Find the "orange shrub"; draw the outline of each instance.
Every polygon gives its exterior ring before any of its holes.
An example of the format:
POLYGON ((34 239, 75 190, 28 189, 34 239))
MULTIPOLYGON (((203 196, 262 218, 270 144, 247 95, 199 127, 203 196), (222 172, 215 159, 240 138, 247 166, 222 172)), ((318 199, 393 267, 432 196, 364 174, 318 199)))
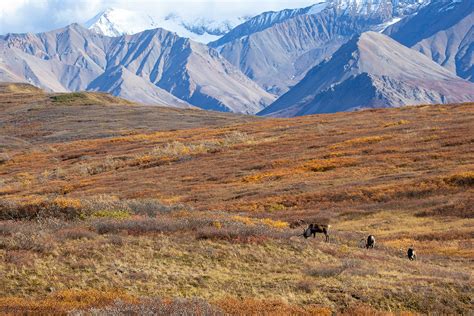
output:
POLYGON ((23 172, 21 173, 20 173, 16 176, 18 180, 24 187, 29 187, 27 186, 31 185, 34 180, 34 176, 27 172, 23 172))
POLYGON ((32 298, 6 297, 0 298, 0 311, 7 313, 20 313, 31 312, 48 314, 57 313, 63 313, 77 309, 81 309, 93 307, 100 307, 109 305, 118 300, 129 303, 135 303, 139 301, 136 298, 122 291, 114 290, 101 291, 92 289, 86 290, 76 290, 72 289, 57 292, 43 299, 32 298))
POLYGON ((267 218, 261 220, 262 223, 270 227, 281 229, 284 228, 286 228, 290 225, 286 222, 278 220, 274 220, 267 218))
POLYGON ((403 125, 408 124, 411 122, 407 120, 402 120, 404 119, 394 122, 390 122, 383 125, 383 127, 387 128, 388 127, 403 125))
POLYGON ((59 198, 55 198, 53 202, 56 206, 62 209, 75 208, 80 208, 81 206, 81 201, 77 199, 67 198, 61 197, 57 197, 59 198))
POLYGON ((217 221, 215 221, 212 223, 213 227, 215 227, 217 229, 221 229, 222 227, 222 226, 221 222, 217 221))
POLYGON ((260 172, 247 176, 245 176, 242 180, 243 182, 250 183, 257 183, 267 181, 278 180, 282 178, 284 176, 290 174, 290 170, 274 170, 272 171, 260 172))
POLYGON ((338 149, 343 147, 347 147, 356 145, 365 144, 371 144, 380 142, 388 138, 387 136, 366 136, 368 137, 363 137, 347 140, 343 142, 334 144, 329 147, 331 149, 338 149))
POLYGON ((255 225, 255 220, 249 217, 238 216, 234 216, 231 218, 235 221, 240 222, 246 225, 253 226, 251 225, 255 225))

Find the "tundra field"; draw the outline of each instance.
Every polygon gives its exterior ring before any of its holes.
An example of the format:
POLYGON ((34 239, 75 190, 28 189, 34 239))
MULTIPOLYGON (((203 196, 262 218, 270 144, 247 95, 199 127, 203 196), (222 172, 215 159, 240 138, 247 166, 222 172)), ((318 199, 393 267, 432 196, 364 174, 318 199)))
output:
POLYGON ((0 314, 34 313, 43 314, 148 314, 213 315, 228 314, 369 315, 434 313, 445 314, 473 314, 474 222, 474 104, 406 107, 283 119, 267 119, 210 112, 142 106, 103 94, 81 93, 50 95, 28 85, 2 84, 0 94, 0 314), (306 239, 301 236, 305 225, 290 229, 290 224, 302 220, 307 223, 330 224, 330 243, 326 243, 322 234, 306 239), (376 237, 375 249, 364 249, 365 240, 370 233, 376 237), (409 262, 405 251, 413 246, 418 260, 409 262))

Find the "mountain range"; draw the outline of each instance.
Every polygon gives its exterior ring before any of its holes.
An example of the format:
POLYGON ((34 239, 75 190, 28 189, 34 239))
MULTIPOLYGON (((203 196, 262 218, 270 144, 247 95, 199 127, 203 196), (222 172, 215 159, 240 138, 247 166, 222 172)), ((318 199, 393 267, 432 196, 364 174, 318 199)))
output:
POLYGON ((385 33, 404 45, 414 49, 426 55, 442 66, 454 72, 459 76, 474 82, 474 1, 470 0, 446 0, 444 1, 433 1, 431 5, 425 7, 419 10, 417 14, 409 17, 400 22, 388 28, 385 33))
POLYGON ((73 24, 65 28, 40 34, 9 34, 0 38, 0 81, 25 81, 50 91, 69 91, 88 90, 110 92, 115 95, 146 103, 184 107, 190 104, 204 109, 251 114, 258 112, 274 100, 274 96, 266 92, 232 65, 213 49, 160 28, 146 31, 132 35, 109 37, 97 34, 77 24, 73 24))
POLYGON ((277 95, 281 95, 302 79, 308 70, 330 56, 343 44, 355 36, 365 31, 374 30, 378 31, 383 30, 386 26, 399 20, 403 17, 415 13, 421 7, 427 4, 427 0, 335 0, 320 2, 307 8, 277 12, 267 12, 253 18, 238 26, 218 40, 209 44, 219 50, 222 55, 265 89, 277 95))
POLYGON ((474 2, 467 0, 320 0, 312 6, 275 12, 265 12, 252 18, 235 18, 232 22, 220 19, 187 21, 176 14, 158 18, 142 13, 117 9, 105 10, 83 25, 73 24, 64 28, 39 34, 9 34, 0 36, 0 81, 28 82, 49 91, 61 92, 86 90, 107 92, 138 102, 176 107, 197 107, 201 109, 282 117, 380 107, 395 107, 413 104, 474 101, 474 2))
POLYGON ((365 32, 345 44, 328 60, 311 69, 302 81, 271 105, 263 110, 260 114, 281 117, 287 117, 354 110, 361 108, 372 108, 395 107, 406 104, 427 104, 460 103, 474 100, 474 84, 464 80, 458 77, 447 69, 437 64, 424 55, 406 47, 387 36, 376 32, 365 32))

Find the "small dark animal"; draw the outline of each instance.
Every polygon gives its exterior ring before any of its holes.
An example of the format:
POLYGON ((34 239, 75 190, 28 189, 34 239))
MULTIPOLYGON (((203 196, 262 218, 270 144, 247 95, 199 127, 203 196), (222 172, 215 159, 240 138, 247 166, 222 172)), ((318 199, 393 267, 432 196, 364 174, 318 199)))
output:
POLYGON ((367 239, 366 247, 367 249, 371 248, 373 249, 375 245, 375 237, 373 235, 369 235, 367 239))
POLYGON ((309 238, 312 234, 314 239, 317 233, 323 233, 325 236, 325 241, 328 242, 329 242, 329 236, 328 232, 330 227, 330 225, 313 224, 309 224, 308 228, 304 230, 303 235, 305 238, 309 238))
POLYGON ((407 257, 408 255, 409 260, 416 260, 416 254, 414 249, 410 248, 409 248, 407 252, 407 257))

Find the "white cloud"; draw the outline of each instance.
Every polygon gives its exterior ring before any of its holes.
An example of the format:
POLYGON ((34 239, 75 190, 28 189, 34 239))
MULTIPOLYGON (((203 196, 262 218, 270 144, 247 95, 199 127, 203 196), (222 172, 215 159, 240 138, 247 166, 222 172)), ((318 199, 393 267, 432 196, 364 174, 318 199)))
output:
POLYGON ((256 14, 265 11, 308 6, 317 1, 314 0, 262 0, 258 1, 252 0, 154 0, 113 0, 109 1, 101 0, 0 0, 0 34, 27 32, 41 32, 61 27, 74 22, 83 23, 105 8, 112 7, 148 12, 157 15, 167 14, 173 12, 185 17, 201 17, 223 19, 256 14))
POLYGON ((92 15, 102 7, 101 1, 93 0, 81 0, 77 1, 71 0, 14 0, 16 5, 10 6, 10 1, 2 1, 0 8, 0 34, 11 32, 17 33, 22 32, 39 32, 61 27, 76 21, 82 20, 84 16, 92 15))

